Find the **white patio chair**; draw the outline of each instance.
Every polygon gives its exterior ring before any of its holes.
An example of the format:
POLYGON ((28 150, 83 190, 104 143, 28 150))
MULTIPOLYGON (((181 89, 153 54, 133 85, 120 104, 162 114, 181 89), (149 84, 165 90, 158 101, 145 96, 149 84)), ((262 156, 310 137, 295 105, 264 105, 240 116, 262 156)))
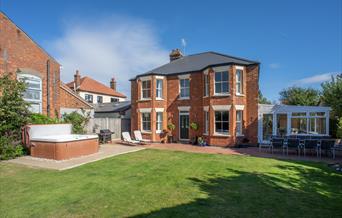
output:
POLYGON ((129 132, 122 132, 123 141, 126 143, 133 144, 140 144, 140 141, 134 140, 132 140, 130 135, 129 132))
POLYGON ((144 139, 143 140, 142 135, 140 130, 135 130, 134 133, 135 140, 142 142, 146 142, 147 143, 151 142, 151 140, 144 139))

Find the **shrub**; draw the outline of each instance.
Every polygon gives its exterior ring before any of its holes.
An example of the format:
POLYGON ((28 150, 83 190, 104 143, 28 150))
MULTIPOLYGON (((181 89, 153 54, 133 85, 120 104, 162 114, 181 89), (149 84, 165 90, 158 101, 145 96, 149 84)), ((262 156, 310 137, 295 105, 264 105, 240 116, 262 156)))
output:
POLYGON ((342 138, 342 118, 341 116, 338 120, 337 124, 337 128, 336 137, 338 138, 342 138))
POLYGON ((35 114, 31 114, 30 119, 30 123, 33 124, 54 124, 62 122, 57 118, 51 118, 45 115, 41 114, 33 113, 35 114))
POLYGON ((25 149, 24 148, 21 144, 14 144, 12 139, 0 136, 0 160, 6 160, 21 156, 26 153, 25 149))
POLYGON ((83 134, 86 132, 85 129, 86 126, 89 121, 90 117, 90 113, 85 113, 85 112, 83 109, 81 114, 75 111, 71 113, 63 115, 63 121, 66 123, 71 123, 72 125, 72 132, 75 134, 83 134))
POLYGON ((190 128, 195 131, 197 131, 199 129, 199 125, 195 122, 193 122, 190 124, 190 128))

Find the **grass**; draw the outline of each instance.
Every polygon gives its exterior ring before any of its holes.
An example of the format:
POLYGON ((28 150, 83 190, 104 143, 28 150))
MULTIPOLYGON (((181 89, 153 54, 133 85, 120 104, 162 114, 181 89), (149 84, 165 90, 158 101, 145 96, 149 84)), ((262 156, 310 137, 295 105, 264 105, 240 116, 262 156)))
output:
POLYGON ((145 150, 107 159, 62 172, 30 168, 6 163, 0 163, 0 213, 2 217, 311 217, 342 217, 342 175, 334 172, 321 163, 295 162, 240 156, 216 155, 153 150, 145 150))

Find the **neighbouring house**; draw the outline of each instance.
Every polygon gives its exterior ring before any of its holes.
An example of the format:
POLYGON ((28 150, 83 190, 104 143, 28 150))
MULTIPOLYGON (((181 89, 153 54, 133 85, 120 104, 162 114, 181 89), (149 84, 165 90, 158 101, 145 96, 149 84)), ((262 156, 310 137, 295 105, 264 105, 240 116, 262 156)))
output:
POLYGON ((67 94, 66 87, 60 82, 60 64, 21 29, 2 12, 0 12, 0 77, 6 73, 12 73, 14 79, 24 80, 27 84, 27 88, 23 96, 24 99, 30 103, 30 111, 37 113, 41 113, 53 117, 60 116, 64 109, 77 110, 81 108, 91 110, 92 106, 86 102, 80 100, 77 96, 67 94))
POLYGON ((110 81, 110 87, 107 86, 87 76, 83 77, 82 78, 78 70, 76 70, 76 72, 74 76, 74 81, 67 83, 66 85, 89 103, 93 104, 106 103, 112 102, 125 101, 127 97, 123 94, 117 91, 116 88, 116 82, 114 78, 113 77, 110 81))
POLYGON ((95 111, 94 118, 121 118, 130 119, 131 113, 131 102, 129 101, 121 101, 123 102, 118 102, 106 103, 98 104, 93 107, 95 107, 95 111))
POLYGON ((258 98, 259 62, 213 52, 207 52, 185 56, 177 49, 170 52, 170 62, 164 65, 137 76, 131 80, 131 130, 141 130, 143 137, 155 141, 160 141, 163 136, 162 132, 167 129, 167 124, 172 123, 176 127, 172 134, 175 139, 181 141, 188 141, 197 136, 204 136, 209 145, 226 146, 233 146, 239 137, 247 138, 251 143, 257 143, 258 131, 258 98), (190 123, 197 123, 199 128, 197 131, 190 128, 190 123))

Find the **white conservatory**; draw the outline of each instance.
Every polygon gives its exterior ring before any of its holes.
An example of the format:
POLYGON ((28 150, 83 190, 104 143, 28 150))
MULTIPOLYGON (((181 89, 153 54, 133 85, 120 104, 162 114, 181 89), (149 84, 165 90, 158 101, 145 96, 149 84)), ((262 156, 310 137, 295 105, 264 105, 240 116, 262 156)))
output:
POLYGON ((274 105, 258 104, 258 137, 259 143, 268 141, 272 135, 280 135, 284 136, 293 135, 329 135, 329 113, 331 109, 330 107, 314 106, 303 106, 281 105, 274 105))

